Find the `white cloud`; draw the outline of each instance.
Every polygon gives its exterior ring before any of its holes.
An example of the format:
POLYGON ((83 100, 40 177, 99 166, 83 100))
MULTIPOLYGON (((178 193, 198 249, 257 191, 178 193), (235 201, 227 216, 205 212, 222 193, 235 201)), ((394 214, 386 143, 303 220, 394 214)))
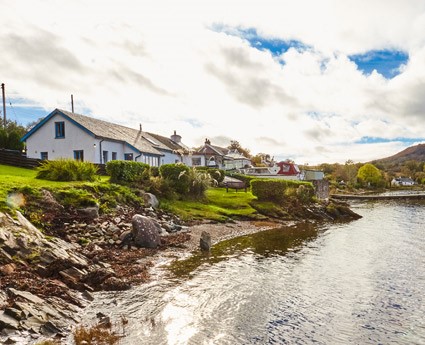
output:
POLYGON ((169 136, 176 129, 187 145, 196 146, 201 145, 206 137, 235 139, 255 153, 264 152, 280 158, 296 158, 300 163, 343 162, 349 159, 364 161, 391 155, 404 148, 406 144, 398 141, 382 144, 355 144, 363 137, 379 137, 391 139, 399 137, 420 138, 425 132, 425 4, 422 0, 409 0, 409 6, 402 0, 360 1, 356 0, 246 1, 119 1, 61 1, 9 1, 0 3, 3 27, 0 36, 0 69, 8 90, 14 95, 45 106, 46 114, 57 107, 70 109, 70 94, 74 94, 76 111, 89 111, 96 117, 135 127, 141 122, 146 130, 169 136), (389 81, 376 72, 365 77, 347 57, 351 54, 360 54, 373 49, 402 49, 409 53, 409 59, 401 74, 389 81), (255 29, 263 37, 299 40, 313 48, 302 51, 291 49, 278 57, 253 48, 244 39, 211 30, 214 25, 255 29))

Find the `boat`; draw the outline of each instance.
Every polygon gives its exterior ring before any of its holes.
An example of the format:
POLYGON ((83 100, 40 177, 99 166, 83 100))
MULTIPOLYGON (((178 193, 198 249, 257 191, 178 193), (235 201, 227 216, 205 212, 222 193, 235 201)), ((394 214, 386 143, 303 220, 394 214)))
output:
POLYGON ((293 180, 303 180, 303 173, 299 168, 297 164, 287 161, 283 161, 276 163, 272 166, 267 167, 250 167, 240 170, 240 173, 247 175, 264 178, 277 178, 293 180))
POLYGON ((258 177, 263 178, 274 178, 292 180, 304 180, 308 181, 317 180, 322 180, 324 177, 324 172, 317 170, 301 170, 298 165, 290 161, 283 161, 272 164, 272 166, 258 167, 249 167, 244 169, 240 169, 239 172, 246 175, 258 177))

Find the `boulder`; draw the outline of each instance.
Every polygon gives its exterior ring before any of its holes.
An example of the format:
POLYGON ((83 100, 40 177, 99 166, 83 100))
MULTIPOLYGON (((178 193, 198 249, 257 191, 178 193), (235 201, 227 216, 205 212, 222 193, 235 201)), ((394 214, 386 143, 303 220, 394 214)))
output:
POLYGON ((132 232, 134 244, 138 247, 155 248, 159 246, 161 242, 160 235, 161 228, 157 222, 147 217, 141 215, 135 214, 132 219, 132 232))
POLYGON ((144 199, 145 208, 146 207, 151 207, 155 209, 159 206, 159 202, 157 198, 154 194, 150 193, 145 193, 143 197, 144 199))
POLYGON ((211 236, 208 232, 204 231, 201 233, 200 242, 200 246, 201 250, 206 251, 210 251, 211 247, 211 236))
POLYGON ((99 206, 95 206, 91 207, 83 208, 77 210, 78 215, 82 218, 88 221, 91 221, 97 219, 99 216, 99 206))

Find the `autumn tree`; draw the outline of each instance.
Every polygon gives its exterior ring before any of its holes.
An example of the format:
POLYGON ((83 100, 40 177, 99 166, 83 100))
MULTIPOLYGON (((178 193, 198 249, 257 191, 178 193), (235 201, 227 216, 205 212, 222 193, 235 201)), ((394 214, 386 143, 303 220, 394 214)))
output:
POLYGON ((362 186, 381 187, 385 186, 385 181, 382 172, 372 164, 368 163, 360 167, 357 174, 357 179, 358 181, 362 186))
POLYGON ((236 150, 244 156, 248 158, 251 158, 250 150, 242 147, 239 142, 235 140, 231 140, 230 144, 227 148, 230 150, 236 150))

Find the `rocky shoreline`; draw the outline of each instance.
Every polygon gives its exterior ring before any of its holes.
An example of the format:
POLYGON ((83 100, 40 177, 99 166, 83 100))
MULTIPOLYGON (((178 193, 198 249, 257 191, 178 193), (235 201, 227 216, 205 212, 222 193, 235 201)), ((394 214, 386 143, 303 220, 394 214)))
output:
POLYGON ((72 326, 79 323, 78 313, 92 300, 92 292, 103 290, 124 290, 134 285, 149 282, 149 271, 155 255, 163 253, 190 252, 199 248, 199 241, 202 231, 207 231, 212 234, 212 242, 264 230, 277 225, 273 222, 252 223, 239 221, 226 224, 203 223, 185 227, 178 218, 149 207, 137 212, 143 217, 155 222, 161 241, 157 248, 142 248, 136 245, 130 237, 133 230, 132 219, 136 210, 121 207, 113 217, 98 217, 85 222, 77 221, 64 224, 63 228, 55 230, 55 234, 45 234, 30 223, 21 213, 17 212, 16 219, 7 214, 0 213, 0 317, 1 343, 22 344, 35 342, 44 337, 63 337, 70 333, 72 326))
MULTIPOLYGON (((118 206, 112 215, 99 215, 98 210, 91 208, 80 210, 78 217, 71 221, 59 223, 59 226, 41 231, 34 226, 20 213, 16 211, 16 218, 0 212, 0 342, 10 344, 36 344, 40 339, 55 337, 59 339, 68 335, 79 321, 79 312, 93 300, 92 293, 96 291, 115 290, 124 290, 149 281, 149 272, 154 262, 158 257, 176 254, 189 253, 199 249, 200 241, 203 232, 207 232, 212 244, 227 239, 277 227, 283 222, 272 218, 266 221, 231 221, 219 224, 206 221, 195 224, 184 224, 178 217, 151 206, 135 209, 125 206, 118 206)), ((286 225, 295 221, 286 221, 286 225)))

